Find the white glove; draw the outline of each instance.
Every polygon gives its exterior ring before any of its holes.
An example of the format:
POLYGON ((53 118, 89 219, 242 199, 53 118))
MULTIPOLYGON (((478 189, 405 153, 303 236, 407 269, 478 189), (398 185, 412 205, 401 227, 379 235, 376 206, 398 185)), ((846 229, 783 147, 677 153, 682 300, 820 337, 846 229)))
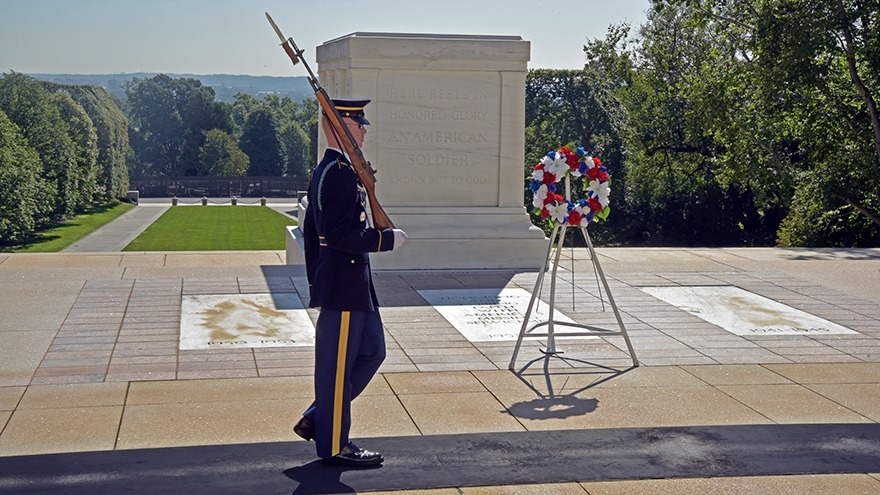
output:
POLYGON ((407 234, 403 230, 399 229, 392 229, 394 235, 393 250, 397 249, 405 243, 408 238, 407 234))

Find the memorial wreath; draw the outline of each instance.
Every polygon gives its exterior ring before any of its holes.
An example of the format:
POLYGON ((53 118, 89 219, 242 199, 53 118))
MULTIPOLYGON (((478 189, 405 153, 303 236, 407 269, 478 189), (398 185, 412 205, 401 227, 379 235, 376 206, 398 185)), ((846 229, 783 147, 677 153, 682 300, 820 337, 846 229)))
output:
POLYGON ((607 219, 610 212, 609 200, 610 190, 610 177, 607 169, 598 158, 592 156, 580 146, 574 152, 566 146, 557 151, 551 151, 534 167, 530 189, 534 195, 532 203, 535 208, 535 214, 551 223, 568 224, 572 226, 586 227, 594 221, 607 219), (582 187, 587 197, 578 199, 563 196, 557 192, 557 184, 566 177, 581 178, 582 187))

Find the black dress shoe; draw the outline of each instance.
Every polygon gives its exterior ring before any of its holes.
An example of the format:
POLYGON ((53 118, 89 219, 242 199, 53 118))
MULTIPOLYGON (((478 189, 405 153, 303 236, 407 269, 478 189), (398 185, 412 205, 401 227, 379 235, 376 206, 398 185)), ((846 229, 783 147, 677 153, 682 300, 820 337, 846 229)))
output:
POLYGON ((309 441, 315 438, 315 429, 314 425, 310 419, 304 416, 303 416, 301 420, 293 427, 293 431, 299 436, 305 440, 309 441))
POLYGON ((358 467, 366 467, 377 466, 385 460, 381 454, 361 449, 350 442, 336 455, 328 458, 322 458, 322 462, 327 465, 337 466, 358 467))

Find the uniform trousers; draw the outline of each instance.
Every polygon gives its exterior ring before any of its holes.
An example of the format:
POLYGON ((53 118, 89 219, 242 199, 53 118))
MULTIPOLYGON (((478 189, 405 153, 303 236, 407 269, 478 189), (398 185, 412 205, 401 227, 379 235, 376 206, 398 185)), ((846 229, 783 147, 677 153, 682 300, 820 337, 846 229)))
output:
POLYGON ((378 370, 386 355, 382 322, 378 311, 341 311, 322 307, 318 320, 316 331, 315 400, 303 415, 311 420, 315 427, 315 438, 318 457, 333 457, 348 443, 351 423, 350 404, 366 387, 378 370))

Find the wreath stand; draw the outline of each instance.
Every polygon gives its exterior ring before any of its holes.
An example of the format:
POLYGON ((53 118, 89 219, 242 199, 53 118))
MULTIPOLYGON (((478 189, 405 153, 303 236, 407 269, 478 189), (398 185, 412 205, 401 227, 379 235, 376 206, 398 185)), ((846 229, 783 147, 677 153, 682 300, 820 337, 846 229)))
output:
MULTIPOLYGON (((618 324, 619 330, 608 329, 595 326, 554 320, 557 270, 567 231, 570 226, 566 224, 561 225, 557 223, 550 236, 548 249, 534 288, 513 353, 509 366, 509 370, 514 370, 516 361, 523 339, 527 335, 534 337, 547 337, 547 348, 540 350, 546 355, 556 355, 564 352, 556 347, 554 329, 556 325, 586 329, 584 332, 564 333, 565 337, 598 336, 622 336, 625 342, 634 367, 639 366, 636 356, 619 311, 615 302, 586 228, 582 226, 572 227, 579 229, 588 247, 594 270, 604 289, 618 324), (551 256, 553 260, 550 285, 549 315, 548 320, 528 326, 529 320, 542 286, 551 256), (547 326, 547 333, 533 333, 534 329, 547 326), (556 247, 555 256, 553 252, 554 243, 556 247)), ((571 196, 570 187, 570 178, 566 175, 566 200, 570 201, 571 196)), ((602 299, 600 286, 600 299, 602 299)))

